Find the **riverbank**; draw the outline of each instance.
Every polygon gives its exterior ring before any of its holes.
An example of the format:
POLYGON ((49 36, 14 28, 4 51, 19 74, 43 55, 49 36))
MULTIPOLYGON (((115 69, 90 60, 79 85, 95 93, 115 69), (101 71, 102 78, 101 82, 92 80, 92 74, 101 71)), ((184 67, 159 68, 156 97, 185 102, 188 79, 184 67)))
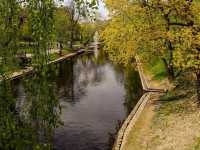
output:
MULTIPOLYGON (((30 74, 34 71, 34 67, 30 66, 25 68, 14 72, 7 75, 6 74, 6 79, 9 80, 13 80, 19 78, 28 74, 30 74)), ((50 60, 48 63, 48 65, 51 64, 57 63, 67 59, 69 59, 75 56, 85 53, 87 51, 82 50, 78 50, 80 51, 68 53, 64 54, 61 56, 53 58, 52 56, 52 59, 54 60, 50 60)), ((0 81, 2 80, 0 76, 0 81)))
POLYGON ((164 88, 168 87, 169 91, 167 94, 151 93, 148 101, 142 112, 135 123, 131 125, 126 138, 124 139, 124 143, 120 150, 157 150, 192 150, 192 149, 196 150, 200 149, 200 111, 197 105, 196 100, 196 95, 194 89, 194 85, 195 86, 187 76, 187 80, 183 75, 180 79, 182 83, 175 87, 165 78, 160 79, 156 79, 153 73, 147 69, 147 66, 143 65, 145 69, 144 73, 147 81, 151 87, 156 88, 164 88))
POLYGON ((149 80, 149 76, 146 76, 146 74, 143 68, 143 62, 142 64, 138 56, 136 56, 135 59, 136 59, 137 69, 139 73, 142 85, 143 91, 145 92, 138 102, 137 104, 127 118, 120 129, 117 136, 116 141, 113 148, 115 150, 123 150, 126 145, 126 144, 129 139, 129 135, 132 129, 135 126, 144 110, 148 106, 146 106, 152 98, 153 95, 160 95, 160 93, 163 93, 167 91, 168 89, 167 90, 166 86, 154 86, 155 84, 150 83, 149 80))

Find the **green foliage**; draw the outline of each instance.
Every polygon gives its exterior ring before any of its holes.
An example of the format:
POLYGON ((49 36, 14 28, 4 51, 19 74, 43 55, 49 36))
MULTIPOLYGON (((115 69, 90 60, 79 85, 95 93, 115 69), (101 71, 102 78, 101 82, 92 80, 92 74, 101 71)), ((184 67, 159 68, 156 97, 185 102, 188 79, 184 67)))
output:
MULTIPOLYGON (((55 7, 54 0, 27 0, 24 2, 17 0, 0 0, 0 36, 1 34, 0 43, 0 149, 5 150, 25 150, 29 149, 38 150, 48 150, 53 149, 51 142, 52 140, 53 130, 62 123, 59 118, 60 114, 60 107, 58 99, 55 94, 57 87, 52 83, 56 82, 49 76, 54 76, 58 72, 54 66, 48 66, 49 56, 48 51, 50 43, 53 42, 55 30, 59 32, 65 31, 63 27, 69 22, 64 22, 69 18, 64 19, 64 15, 59 18, 53 15, 62 15, 55 13, 55 7), (15 95, 13 84, 16 84, 15 81, 6 80, 9 74, 17 70, 18 66, 17 52, 22 52, 23 50, 17 50, 21 47, 31 49, 26 52, 34 53, 33 64, 35 73, 30 78, 22 79, 23 82, 20 85, 20 92, 24 94, 20 98, 15 95), (54 17, 56 17, 56 21, 54 17)), ((86 2, 81 0, 76 0, 77 7, 78 6, 86 2)), ((89 7, 93 8, 95 4, 95 0, 88 3, 89 7)))
POLYGON ((56 40, 60 43, 67 43, 68 41, 69 39, 70 41, 70 30, 69 30, 70 28, 69 17, 66 12, 65 8, 60 7, 62 8, 57 8, 55 12, 55 26, 56 40))
MULTIPOLYGON (((58 101, 53 94, 52 90, 49 85, 46 81, 46 77, 48 73, 46 69, 47 67, 47 58, 46 53, 48 49, 48 43, 51 41, 53 29, 53 16, 54 2, 50 0, 43 0, 39 2, 36 0, 31 0, 27 1, 27 9, 29 13, 28 19, 31 26, 30 30, 35 43, 35 55, 36 70, 41 74, 38 76, 33 76, 34 83, 28 82, 26 89, 27 99, 29 105, 27 109, 24 113, 18 113, 18 110, 16 110, 18 100, 14 96, 12 90, 12 83, 9 81, 3 79, 7 77, 8 71, 15 69, 17 65, 16 60, 16 54, 19 44, 19 34, 21 30, 20 13, 21 5, 19 1, 14 0, 2 1, 0 3, 0 19, 1 23, 0 28, 1 37, 0 44, 0 56, 1 60, 0 67, 1 78, 0 85, 0 143, 0 149, 8 150, 13 149, 19 150, 36 149, 49 149, 51 147, 47 141, 49 141, 50 135, 45 134, 47 133, 51 133, 53 128, 58 124, 58 121, 56 120, 57 114, 54 110, 58 105, 58 101), (29 100, 28 94, 29 92, 34 93, 34 100, 29 100), (46 139, 45 142, 41 142, 40 138, 42 133, 46 133, 43 135, 46 139), (46 114, 51 113, 50 117, 46 114), (27 115, 21 115, 25 113, 27 115), (43 132, 39 130, 45 130, 43 132), (42 79, 42 81, 38 80, 42 79)), ((22 29, 23 30, 29 31, 27 29, 22 29)), ((23 28, 27 28, 27 26, 23 28)))
MULTIPOLYGON (((157 80, 162 80, 166 78, 167 77, 167 73, 163 62, 158 56, 151 56, 151 59, 148 59, 147 62, 149 62, 144 64, 147 70, 151 72, 150 73, 154 74, 153 75, 153 78, 157 80)), ((145 59, 144 57, 143 59, 145 59)))
POLYGON ((0 76, 5 75, 6 72, 11 69, 15 69, 16 67, 16 60, 14 56, 16 54, 17 50, 17 44, 19 32, 19 19, 18 21, 19 12, 20 8, 18 3, 14 0, 5 1, 1 0, 0 3, 0 36, 1 34, 0 43, 0 54, 1 58, 0 63, 0 76))
POLYGON ((166 69, 170 69, 174 70, 175 66, 182 69, 186 68, 194 70, 198 70, 199 66, 199 57, 200 53, 196 48, 198 47, 198 43, 199 31, 198 32, 199 20, 199 2, 191 2, 184 0, 179 0, 164 2, 166 1, 155 0, 144 3, 136 1, 131 2, 126 0, 115 1, 111 0, 107 0, 107 5, 112 13, 112 17, 102 35, 102 37, 105 43, 106 49, 111 57, 120 63, 128 64, 132 60, 131 58, 135 56, 135 54, 142 51, 146 51, 147 55, 152 54, 159 56, 161 58, 166 60, 166 69))
POLYGON ((80 31, 81 29, 80 34, 81 37, 80 38, 81 43, 83 43, 85 45, 93 41, 94 35, 96 31, 95 25, 91 23, 82 23, 80 26, 80 31))
POLYGON ((38 2, 38 0, 29 0, 28 2, 29 18, 31 27, 32 35, 34 40, 37 44, 35 48, 35 57, 34 61, 36 61, 36 63, 41 63, 39 64, 47 63, 47 57, 48 43, 52 40, 54 21, 53 17, 54 13, 54 1, 52 0, 47 0, 43 1, 43 0, 38 2))
POLYGON ((199 138, 198 136, 197 141, 194 146, 194 150, 196 150, 200 149, 200 136, 199 138))
POLYGON ((200 43, 200 16, 199 12, 200 8, 200 2, 198 1, 179 0, 167 1, 160 0, 142 1, 134 1, 122 0, 118 1, 110 0, 106 0, 107 8, 108 6, 112 18, 109 21, 101 35, 103 41, 105 45, 105 50, 113 61, 126 65, 133 63, 136 54, 141 55, 145 55, 151 59, 152 55, 158 57, 163 63, 152 64, 154 65, 151 70, 157 74, 157 78, 162 78, 167 72, 168 78, 174 80, 181 73, 179 72, 190 71, 197 76, 197 88, 199 100, 200 100, 200 53, 199 49, 200 43), (163 66, 166 71, 158 72, 159 69, 163 70, 163 66))

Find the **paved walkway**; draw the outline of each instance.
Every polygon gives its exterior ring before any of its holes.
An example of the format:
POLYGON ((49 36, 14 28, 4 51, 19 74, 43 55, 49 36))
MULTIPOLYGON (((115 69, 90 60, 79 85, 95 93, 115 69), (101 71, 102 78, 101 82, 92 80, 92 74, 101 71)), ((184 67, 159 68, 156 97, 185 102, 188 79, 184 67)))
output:
POLYGON ((129 134, 131 130, 135 125, 137 121, 144 109, 145 109, 146 105, 151 98, 152 95, 155 95, 152 93, 163 93, 167 91, 164 89, 158 89, 152 88, 148 82, 148 81, 145 75, 143 70, 142 63, 140 63, 140 60, 138 56, 134 57, 136 58, 137 67, 140 77, 142 84, 143 90, 146 92, 141 98, 128 117, 123 124, 121 128, 118 133, 117 137, 116 142, 113 149, 116 150, 124 150, 126 143, 128 140, 129 134))

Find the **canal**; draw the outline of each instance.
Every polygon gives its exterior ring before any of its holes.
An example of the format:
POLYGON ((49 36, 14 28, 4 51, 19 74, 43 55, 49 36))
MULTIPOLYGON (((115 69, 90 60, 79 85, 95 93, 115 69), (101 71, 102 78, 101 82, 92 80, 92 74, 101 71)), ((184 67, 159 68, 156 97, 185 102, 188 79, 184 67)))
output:
MULTIPOLYGON (((112 64, 101 51, 97 58, 93 54, 79 56, 70 60, 67 60, 55 65, 53 65, 49 68, 47 77, 41 77, 33 78, 35 75, 19 80, 13 81, 11 86, 11 90, 14 96, 15 102, 15 114, 13 115, 6 114, 14 123, 19 132, 24 132, 22 133, 16 133, 19 138, 18 143, 21 139, 21 149, 31 149, 35 148, 61 150, 111 150, 115 135, 120 125, 126 118, 139 99, 142 94, 142 90, 138 72, 131 66, 124 68, 121 66, 112 64)), ((3 108, 0 109, 5 109, 5 103, 3 108)))

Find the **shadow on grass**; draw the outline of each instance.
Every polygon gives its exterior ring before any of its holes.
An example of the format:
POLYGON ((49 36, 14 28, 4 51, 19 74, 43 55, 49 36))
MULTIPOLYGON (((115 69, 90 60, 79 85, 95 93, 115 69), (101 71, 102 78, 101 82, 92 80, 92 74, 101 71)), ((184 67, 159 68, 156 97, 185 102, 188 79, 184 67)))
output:
POLYGON ((175 89, 174 91, 171 91, 160 97, 160 98, 157 104, 158 115, 165 116, 172 114, 187 113, 192 113, 194 111, 195 107, 193 105, 194 100, 191 100, 191 97, 195 94, 190 91, 180 90, 175 89))
POLYGON ((159 101, 163 102, 167 102, 180 100, 186 97, 187 97, 187 92, 185 93, 180 93, 169 91, 171 92, 169 92, 164 95, 160 97, 159 101))
POLYGON ((166 78, 167 76, 166 72, 164 71, 160 71, 162 72, 158 72, 158 73, 154 75, 153 79, 158 80, 162 80, 166 78))

